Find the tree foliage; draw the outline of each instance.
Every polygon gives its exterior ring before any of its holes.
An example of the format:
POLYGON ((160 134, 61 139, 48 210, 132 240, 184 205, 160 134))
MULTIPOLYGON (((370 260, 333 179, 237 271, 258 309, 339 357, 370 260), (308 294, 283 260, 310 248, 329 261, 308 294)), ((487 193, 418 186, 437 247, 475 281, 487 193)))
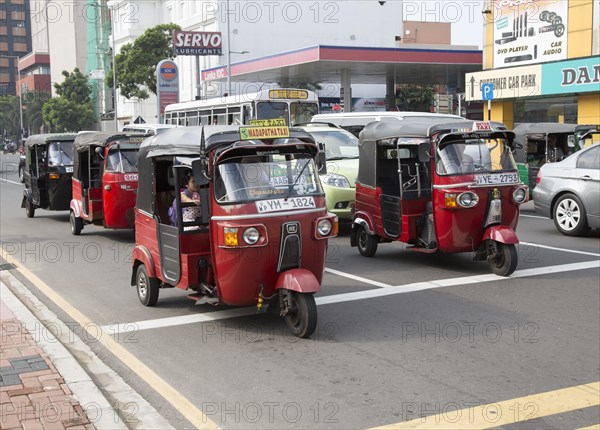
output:
POLYGON ((20 115, 19 98, 12 95, 0 96, 0 133, 4 133, 6 129, 7 136, 11 139, 17 139, 20 134, 19 130, 20 128, 20 115))
POLYGON ((82 74, 77 67, 72 73, 65 71, 61 72, 65 78, 62 84, 54 84, 55 89, 58 96, 50 99, 43 105, 42 112, 44 122, 49 128, 51 132, 74 132, 91 128, 95 122, 95 117, 90 97, 90 89, 88 77, 82 74))
POLYGON ((30 134, 36 134, 40 133, 44 124, 43 120, 42 111, 43 105, 50 99, 50 95, 46 92, 41 92, 33 91, 31 92, 27 92, 23 94, 24 118, 25 128, 29 130, 30 134))
MULTIPOLYGON (((173 32, 182 28, 176 24, 161 24, 147 30, 132 43, 123 45, 119 53, 115 57, 117 87, 122 95, 128 99, 134 98, 147 99, 151 93, 156 94, 156 66, 162 59, 173 58, 173 32)), ((106 80, 109 86, 113 87, 113 73, 112 68, 106 80)))
POLYGON ((407 84, 401 84, 396 92, 396 104, 399 110, 402 111, 429 112, 434 99, 433 89, 430 85, 407 84))

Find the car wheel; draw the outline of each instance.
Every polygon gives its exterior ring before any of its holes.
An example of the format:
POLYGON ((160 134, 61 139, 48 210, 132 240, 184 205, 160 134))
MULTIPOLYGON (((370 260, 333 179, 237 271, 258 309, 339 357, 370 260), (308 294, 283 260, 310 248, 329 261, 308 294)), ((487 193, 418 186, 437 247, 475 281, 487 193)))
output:
POLYGON ((584 206, 580 199, 573 194, 568 193, 560 197, 554 206, 553 213, 553 217, 556 228, 563 234, 569 236, 581 236, 589 231, 589 227, 587 222, 586 213, 584 206))

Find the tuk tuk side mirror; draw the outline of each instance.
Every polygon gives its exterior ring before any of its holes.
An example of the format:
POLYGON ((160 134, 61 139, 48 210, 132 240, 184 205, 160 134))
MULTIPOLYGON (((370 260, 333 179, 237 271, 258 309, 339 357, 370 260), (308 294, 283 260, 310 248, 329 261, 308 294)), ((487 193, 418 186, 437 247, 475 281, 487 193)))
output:
POLYGON ((418 156, 419 162, 424 163, 428 162, 430 160, 431 156, 429 152, 429 145, 426 141, 426 143, 423 143, 419 144, 418 149, 418 156))
POLYGON ((97 155, 99 155, 101 159, 104 159, 104 157, 102 153, 103 152, 103 148, 99 147, 96 147, 94 151, 97 155))
POLYGON ((567 146, 570 148, 574 148, 575 146, 575 135, 569 135, 567 139, 567 146))
POLYGON ((207 157, 203 157, 199 159, 192 162, 192 169, 194 177, 198 186, 202 187, 208 185, 210 178, 208 171, 208 161, 207 157))
POLYGON ((327 173, 327 168, 326 157, 325 146, 322 142, 318 142, 318 148, 319 150, 317 154, 315 159, 317 166, 317 170, 319 175, 326 175, 327 173))

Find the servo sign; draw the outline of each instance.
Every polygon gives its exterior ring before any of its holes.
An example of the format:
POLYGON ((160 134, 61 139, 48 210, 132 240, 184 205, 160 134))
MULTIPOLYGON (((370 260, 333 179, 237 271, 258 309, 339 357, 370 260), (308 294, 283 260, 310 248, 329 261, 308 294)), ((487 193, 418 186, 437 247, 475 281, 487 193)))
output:
POLYGON ((173 41, 174 53, 177 55, 198 55, 202 56, 211 55, 222 55, 222 37, 220 32, 203 32, 181 31, 175 31, 173 34, 173 41))

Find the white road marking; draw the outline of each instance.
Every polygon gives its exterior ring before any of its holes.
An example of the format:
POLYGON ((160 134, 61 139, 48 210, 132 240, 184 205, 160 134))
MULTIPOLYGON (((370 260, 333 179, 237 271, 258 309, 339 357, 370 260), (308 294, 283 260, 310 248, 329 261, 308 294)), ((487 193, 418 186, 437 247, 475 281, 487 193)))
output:
MULTIPOLYGON (((487 274, 420 282, 396 286, 385 285, 383 288, 349 293, 345 293, 319 297, 315 298, 317 305, 322 305, 354 301, 426 290, 461 285, 474 284, 509 280, 513 278, 518 278, 589 269, 600 268, 600 261, 593 261, 526 269, 516 271, 509 277, 503 277, 492 274, 487 274)), ((236 309, 212 312, 204 314, 197 314, 141 321, 101 327, 104 331, 112 335, 143 330, 219 320, 256 314, 256 307, 246 307, 236 309)), ((332 271, 339 273, 343 276, 348 275, 342 272, 332 271)))
POLYGON ((376 281, 371 280, 366 278, 354 275, 336 270, 335 269, 325 268, 325 272, 331 273, 340 276, 359 281, 368 284, 379 287, 384 288, 390 287, 390 285, 376 281))
POLYGON ((537 247, 547 249, 570 253, 578 254, 583 255, 587 255, 596 257, 600 257, 600 253, 594 253, 574 250, 543 245, 536 243, 524 242, 520 242, 520 245, 524 245, 537 247))
POLYGON ((0 178, 0 181, 9 183, 21 186, 23 186, 23 184, 19 182, 15 182, 4 178, 0 178))
POLYGON ((518 215, 521 217, 535 218, 540 219, 544 219, 549 220, 551 219, 546 217, 540 216, 529 215, 523 214, 518 215))

